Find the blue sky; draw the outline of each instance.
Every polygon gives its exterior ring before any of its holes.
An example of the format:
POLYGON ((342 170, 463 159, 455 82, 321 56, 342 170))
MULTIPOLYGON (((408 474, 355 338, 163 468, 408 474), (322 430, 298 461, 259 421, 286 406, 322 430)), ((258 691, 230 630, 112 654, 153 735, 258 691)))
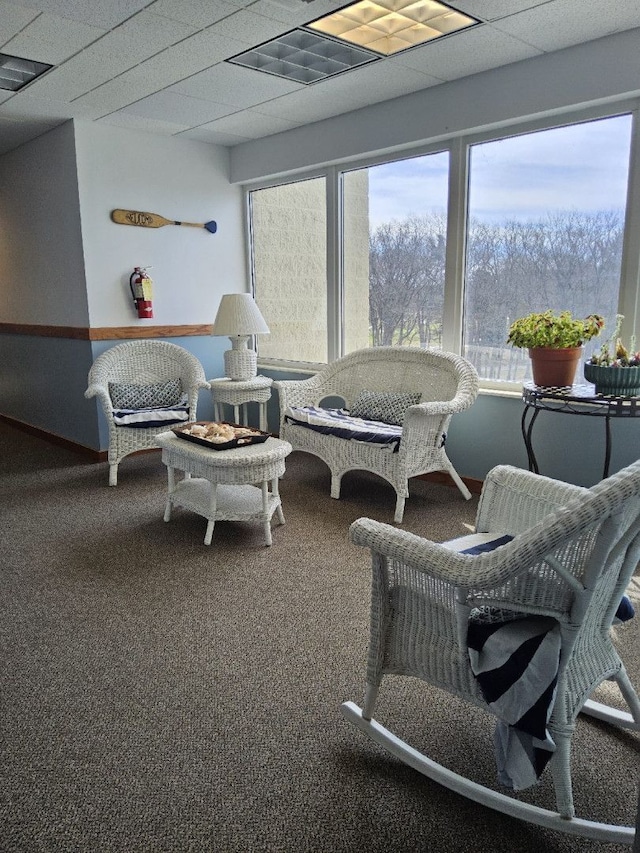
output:
MULTIPOLYGON (((587 212, 625 208, 631 126, 631 116, 620 116, 472 146, 471 158, 470 210, 473 217, 489 222, 499 222, 509 219, 525 220, 543 218, 550 212, 561 210, 575 210, 587 212)), ((447 153, 440 153, 370 168, 370 222, 372 228, 385 221, 433 212, 445 213, 447 192, 447 153)))

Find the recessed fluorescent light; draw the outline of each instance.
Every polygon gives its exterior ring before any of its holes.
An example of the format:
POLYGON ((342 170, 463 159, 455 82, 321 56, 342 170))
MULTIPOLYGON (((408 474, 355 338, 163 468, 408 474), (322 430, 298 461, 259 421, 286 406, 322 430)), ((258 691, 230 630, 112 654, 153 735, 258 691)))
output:
POLYGON ((322 35, 297 29, 271 41, 226 60, 231 63, 258 70, 298 82, 308 84, 380 59, 376 54, 326 37, 322 35))
POLYGON ((17 91, 54 66, 47 64, 0 53, 0 89, 12 91, 17 91))
POLYGON ((437 0, 360 0, 335 12, 317 19, 306 25, 311 29, 376 52, 388 56, 477 24, 478 20, 460 12, 437 0))

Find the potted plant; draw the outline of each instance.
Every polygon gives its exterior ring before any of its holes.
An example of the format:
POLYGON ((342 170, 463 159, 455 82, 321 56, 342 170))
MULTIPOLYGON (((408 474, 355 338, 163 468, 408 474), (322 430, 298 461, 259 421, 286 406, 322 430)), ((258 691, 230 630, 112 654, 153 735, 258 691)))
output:
POLYGON ((563 311, 557 314, 550 310, 532 313, 514 321, 509 328, 507 342, 516 347, 528 349, 532 364, 533 381, 538 385, 563 387, 573 385, 576 369, 581 357, 583 343, 599 334, 604 325, 604 318, 597 314, 592 314, 583 319, 575 319, 569 311, 563 311))
POLYGON ((621 337, 621 332, 624 315, 618 314, 616 318, 616 327, 609 340, 602 345, 599 351, 592 356, 584 365, 584 375, 586 380, 593 383, 597 394, 624 396, 635 396, 640 395, 640 350, 636 349, 636 338, 632 335, 628 348, 624 346, 621 337))

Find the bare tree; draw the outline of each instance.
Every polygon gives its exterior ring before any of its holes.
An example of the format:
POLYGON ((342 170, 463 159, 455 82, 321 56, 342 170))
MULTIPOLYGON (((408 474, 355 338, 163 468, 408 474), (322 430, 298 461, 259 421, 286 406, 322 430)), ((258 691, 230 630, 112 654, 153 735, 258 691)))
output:
POLYGON ((409 217, 402 222, 394 221, 379 226, 370 236, 370 321, 374 345, 410 344, 416 337, 422 347, 429 344, 433 323, 441 326, 444 282, 445 238, 445 222, 440 216, 409 217))
MULTIPOLYGON (((498 224, 476 221, 468 223, 465 279, 465 321, 467 345, 504 348, 509 321, 530 311, 551 309, 557 311, 569 308, 578 314, 601 313, 612 320, 619 283, 623 230, 623 215, 612 210, 591 214, 565 210, 536 221, 507 221, 498 224)), ((446 236, 446 222, 443 216, 427 215, 384 223, 370 235, 370 319, 374 345, 416 343, 424 347, 429 346, 441 328, 443 307, 446 236)))

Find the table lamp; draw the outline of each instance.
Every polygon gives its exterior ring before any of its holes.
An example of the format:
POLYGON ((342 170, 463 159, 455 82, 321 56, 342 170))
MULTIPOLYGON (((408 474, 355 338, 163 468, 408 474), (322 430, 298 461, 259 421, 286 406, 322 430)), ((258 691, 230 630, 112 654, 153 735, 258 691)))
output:
POLYGON ((248 348, 249 336, 269 333, 269 329, 251 294, 241 294, 226 294, 222 297, 212 329, 212 336, 229 336, 233 348, 224 352, 224 364, 226 376, 235 381, 247 381, 257 374, 257 355, 255 351, 248 348))

